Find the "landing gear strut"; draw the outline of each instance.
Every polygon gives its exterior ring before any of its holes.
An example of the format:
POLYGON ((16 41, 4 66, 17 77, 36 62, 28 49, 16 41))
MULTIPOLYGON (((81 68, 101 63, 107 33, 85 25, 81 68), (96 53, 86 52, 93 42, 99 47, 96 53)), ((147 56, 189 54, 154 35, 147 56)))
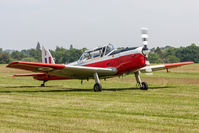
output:
POLYGON ((140 76, 140 71, 136 71, 138 72, 135 72, 135 77, 137 82, 140 87, 141 90, 148 90, 148 84, 146 82, 142 82, 140 76))
POLYGON ((45 87, 45 82, 46 82, 48 81, 43 81, 43 84, 42 82, 41 87, 45 87))
POLYGON ((94 77, 95 81, 96 82, 94 86, 94 90, 95 92, 100 91, 102 91, 102 86, 101 86, 99 78, 97 73, 94 73, 94 77))

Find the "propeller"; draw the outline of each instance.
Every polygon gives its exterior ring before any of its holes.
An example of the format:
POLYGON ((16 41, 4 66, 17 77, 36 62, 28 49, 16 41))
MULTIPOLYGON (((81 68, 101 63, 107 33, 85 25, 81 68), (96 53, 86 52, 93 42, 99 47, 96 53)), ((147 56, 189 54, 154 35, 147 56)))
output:
POLYGON ((146 58, 146 72, 148 73, 152 73, 152 70, 150 66, 150 61, 149 63, 148 57, 150 50, 148 48, 148 28, 143 27, 142 29, 141 27, 141 36, 143 45, 142 52, 143 54, 146 58))

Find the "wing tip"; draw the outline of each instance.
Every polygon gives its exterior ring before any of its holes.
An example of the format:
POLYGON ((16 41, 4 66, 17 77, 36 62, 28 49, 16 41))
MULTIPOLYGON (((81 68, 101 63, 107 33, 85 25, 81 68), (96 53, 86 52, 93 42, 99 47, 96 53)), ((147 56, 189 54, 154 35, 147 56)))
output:
POLYGON ((9 77, 16 77, 16 75, 9 75, 9 77))
POLYGON ((12 62, 5 67, 12 67, 13 64, 17 64, 21 61, 14 61, 12 62))
POLYGON ((168 67, 174 67, 186 65, 193 64, 195 63, 193 61, 189 61, 187 62, 182 62, 169 64, 165 64, 166 69, 168 67))

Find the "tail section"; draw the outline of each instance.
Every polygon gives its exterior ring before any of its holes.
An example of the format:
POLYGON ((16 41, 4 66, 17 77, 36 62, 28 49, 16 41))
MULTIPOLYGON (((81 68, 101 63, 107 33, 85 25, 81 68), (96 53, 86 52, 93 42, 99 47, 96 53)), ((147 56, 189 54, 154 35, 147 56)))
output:
POLYGON ((49 50, 47 49, 43 46, 42 47, 42 63, 51 64, 55 64, 55 62, 49 50))

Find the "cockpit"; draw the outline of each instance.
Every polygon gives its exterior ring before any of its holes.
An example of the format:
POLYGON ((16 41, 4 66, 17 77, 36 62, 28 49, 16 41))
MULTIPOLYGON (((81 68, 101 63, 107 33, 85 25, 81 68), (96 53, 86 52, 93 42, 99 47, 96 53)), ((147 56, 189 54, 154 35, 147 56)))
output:
POLYGON ((115 49, 113 45, 112 44, 108 44, 108 45, 96 48, 92 50, 88 50, 83 53, 79 60, 79 62, 83 62, 87 60, 92 60, 100 58, 106 56, 113 56, 117 54, 118 54, 132 50, 139 48, 137 47, 127 47, 125 48, 123 47, 115 49))
POLYGON ((112 44, 108 44, 108 45, 101 47, 96 48, 92 50, 85 51, 81 57, 80 57, 79 61, 83 61, 91 59, 96 59, 107 55, 113 51, 114 50, 114 46, 112 44))

